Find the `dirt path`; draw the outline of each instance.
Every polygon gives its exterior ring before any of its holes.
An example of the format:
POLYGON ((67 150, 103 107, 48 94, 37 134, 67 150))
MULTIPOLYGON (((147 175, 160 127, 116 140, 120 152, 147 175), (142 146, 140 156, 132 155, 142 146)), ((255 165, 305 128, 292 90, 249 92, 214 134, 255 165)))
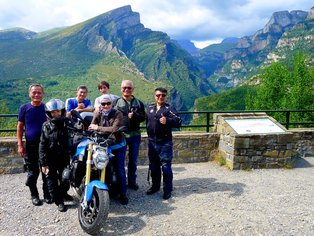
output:
MULTIPOLYGON (((213 163, 178 164, 173 166, 174 174, 174 190, 173 197, 169 200, 162 200, 162 191, 149 197, 145 193, 149 186, 146 180, 147 174, 147 166, 140 166, 138 175, 140 187, 138 191, 129 191, 130 202, 126 207, 113 200, 111 201, 110 212, 106 227, 99 235, 222 235, 313 235, 314 228, 314 157, 298 160, 298 167, 290 170, 284 169, 241 171, 230 171, 213 163)), ((85 235, 79 225, 76 206, 76 202, 67 202, 68 210, 64 213, 58 212, 55 205, 44 205, 37 207, 33 206, 29 198, 29 191, 24 185, 26 174, 0 175, 0 235, 85 235)))

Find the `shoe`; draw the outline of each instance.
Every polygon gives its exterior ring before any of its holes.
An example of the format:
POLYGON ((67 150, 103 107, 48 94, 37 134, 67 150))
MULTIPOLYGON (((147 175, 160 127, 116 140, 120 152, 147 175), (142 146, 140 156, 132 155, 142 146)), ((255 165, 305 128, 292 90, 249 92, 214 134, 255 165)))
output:
POLYGON ((62 203, 61 202, 58 206, 58 211, 63 212, 67 211, 66 210, 66 208, 64 204, 62 203))
POLYGON ((44 197, 44 202, 46 202, 48 204, 52 204, 53 202, 52 198, 50 197, 44 197))
POLYGON ((67 201, 73 201, 73 197, 70 195, 66 193, 64 196, 64 200, 67 201))
POLYGON ((129 200, 127 196, 125 195, 121 195, 119 199, 121 204, 123 205, 127 205, 129 200))
POLYGON ((156 188, 152 187, 148 190, 147 190, 146 194, 149 195, 151 195, 159 191, 159 188, 156 188))
POLYGON ((41 200, 37 197, 33 197, 32 200, 32 202, 34 206, 38 206, 42 205, 42 204, 41 200))
POLYGON ((129 183, 128 188, 135 190, 135 191, 139 189, 139 185, 136 183, 134 184, 130 184, 129 183))
POLYGON ((163 199, 166 200, 170 198, 171 196, 171 192, 167 193, 164 193, 163 195, 163 199))

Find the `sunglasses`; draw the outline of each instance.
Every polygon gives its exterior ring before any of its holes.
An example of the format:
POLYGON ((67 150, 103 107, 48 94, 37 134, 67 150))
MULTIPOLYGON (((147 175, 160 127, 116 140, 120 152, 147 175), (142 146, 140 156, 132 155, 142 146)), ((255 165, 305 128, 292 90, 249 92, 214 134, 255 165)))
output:
POLYGON ((123 90, 132 90, 134 88, 130 87, 122 87, 123 90))
POLYGON ((110 106, 111 104, 111 102, 102 102, 101 105, 103 106, 107 106, 105 105, 110 106))
POLYGON ((155 96, 159 98, 160 97, 166 97, 168 95, 164 94, 156 94, 155 96))

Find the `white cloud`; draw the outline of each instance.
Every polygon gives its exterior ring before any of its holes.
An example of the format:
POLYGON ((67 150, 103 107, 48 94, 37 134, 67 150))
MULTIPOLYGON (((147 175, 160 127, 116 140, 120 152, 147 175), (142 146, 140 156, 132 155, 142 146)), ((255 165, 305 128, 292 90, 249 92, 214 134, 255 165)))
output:
POLYGON ((194 41, 194 40, 192 41, 196 47, 201 49, 213 44, 217 44, 222 42, 220 41, 224 40, 222 38, 219 38, 210 40, 202 41, 194 41))
POLYGON ((5 0, 0 0, 0 29, 16 27, 21 27, 35 31, 42 31, 57 27, 72 25, 86 20, 116 8, 127 5, 131 5, 132 10, 140 13, 141 21, 145 27, 155 30, 163 31, 175 39, 190 39, 197 42, 214 40, 227 37, 239 37, 253 34, 254 32, 264 27, 274 11, 293 10, 303 10, 307 11, 314 5, 312 0, 262 0, 223 0, 219 1, 213 0, 118 0, 111 1, 105 0, 15 0, 9 1, 5 0))

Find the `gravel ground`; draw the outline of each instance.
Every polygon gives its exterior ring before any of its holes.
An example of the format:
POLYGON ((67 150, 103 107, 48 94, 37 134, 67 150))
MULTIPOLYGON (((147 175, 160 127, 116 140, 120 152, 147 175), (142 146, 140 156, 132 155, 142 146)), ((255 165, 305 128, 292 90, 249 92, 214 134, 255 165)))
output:
MULTIPOLYGON (((289 170, 285 169, 256 170, 248 171, 230 171, 213 163, 177 164, 173 166, 174 176, 174 188, 173 197, 168 200, 162 200, 162 191, 148 197, 145 193, 149 186, 146 180, 147 172, 147 166, 140 166, 138 175, 140 187, 138 191, 129 190, 130 203, 124 207, 114 200, 111 201, 110 212, 106 227, 99 235, 240 235, 314 235, 314 156, 303 159, 299 159, 297 168, 289 170)), ((56 206, 46 204, 36 207, 31 204, 28 188, 24 185, 26 174, 4 175, 0 176, 0 235, 86 235, 79 226, 76 202, 67 202, 68 210, 64 213, 58 212, 56 206)))

